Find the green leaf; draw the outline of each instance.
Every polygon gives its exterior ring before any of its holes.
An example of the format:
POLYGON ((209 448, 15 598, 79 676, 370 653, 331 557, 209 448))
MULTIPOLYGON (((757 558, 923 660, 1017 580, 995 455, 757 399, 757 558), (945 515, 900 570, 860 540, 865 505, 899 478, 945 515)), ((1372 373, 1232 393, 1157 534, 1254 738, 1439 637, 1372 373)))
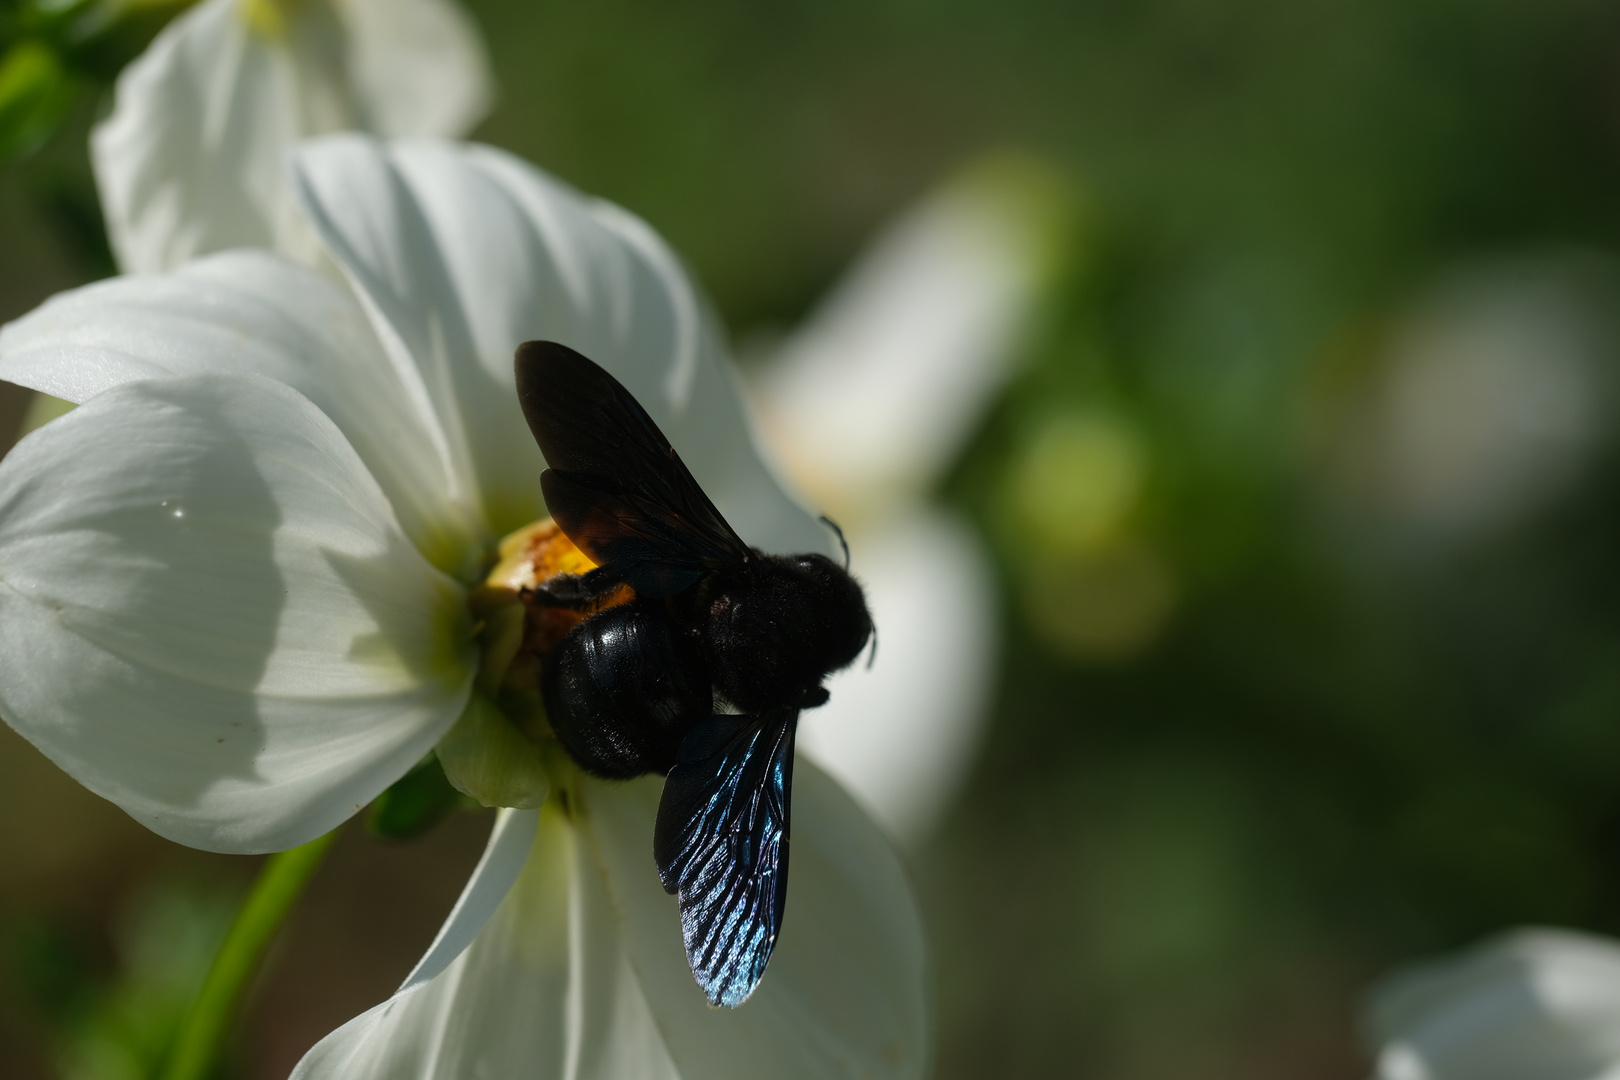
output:
POLYGON ((55 130, 76 95, 77 85, 55 50, 37 39, 24 39, 13 44, 0 59, 0 161, 22 157, 39 148, 55 130))
POLYGON ((450 784, 436 756, 429 755, 409 773, 386 790, 372 802, 367 822, 368 829, 375 835, 398 840, 413 839, 426 833, 437 825, 455 809, 469 801, 450 784))

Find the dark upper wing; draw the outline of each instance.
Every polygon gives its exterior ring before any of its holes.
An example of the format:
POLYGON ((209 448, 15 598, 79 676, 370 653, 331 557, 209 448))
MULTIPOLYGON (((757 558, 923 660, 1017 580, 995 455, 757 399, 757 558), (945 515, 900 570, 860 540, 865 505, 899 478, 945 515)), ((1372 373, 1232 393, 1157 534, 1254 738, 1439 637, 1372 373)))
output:
POLYGON ((542 476, 542 488, 550 512, 565 534, 592 560, 621 574, 640 593, 663 597, 683 590, 704 574, 736 568, 750 553, 708 498, 649 415, 626 389, 601 367, 570 348, 553 342, 530 342, 518 347, 515 364, 518 394, 523 413, 550 467, 542 476))
POLYGON ((747 999, 758 984, 777 940, 786 898, 791 784, 797 709, 778 709, 759 716, 716 715, 695 725, 683 741, 677 762, 667 776, 655 827, 654 854, 665 889, 678 894, 686 951, 695 979, 713 1004, 735 1006, 747 999))

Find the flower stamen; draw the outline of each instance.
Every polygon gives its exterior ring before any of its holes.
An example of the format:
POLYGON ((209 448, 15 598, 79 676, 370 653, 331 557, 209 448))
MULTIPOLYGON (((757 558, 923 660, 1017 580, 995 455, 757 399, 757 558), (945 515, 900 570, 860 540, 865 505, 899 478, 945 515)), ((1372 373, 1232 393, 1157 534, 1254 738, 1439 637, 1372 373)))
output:
MULTIPOLYGON (((437 753, 451 784, 488 806, 533 807, 543 802, 548 791, 562 791, 567 782, 558 767, 568 762, 548 723, 540 689, 541 668, 545 655, 589 613, 539 603, 534 590, 559 574, 583 574, 597 566, 548 518, 517 529, 499 543, 497 564, 468 598, 482 652, 474 692, 462 717, 438 745, 437 753)), ((603 607, 627 601, 634 595, 626 586, 612 595, 603 607)))

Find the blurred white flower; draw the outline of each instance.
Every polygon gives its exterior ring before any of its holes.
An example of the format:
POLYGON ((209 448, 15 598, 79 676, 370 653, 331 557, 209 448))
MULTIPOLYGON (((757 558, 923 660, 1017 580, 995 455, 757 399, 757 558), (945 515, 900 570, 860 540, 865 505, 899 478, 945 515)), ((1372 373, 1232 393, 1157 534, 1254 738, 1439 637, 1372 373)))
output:
POLYGON ((514 804, 547 808, 506 813, 457 911, 401 994, 325 1039, 299 1068, 301 1077, 640 1076, 919 1077, 928 1051, 921 922, 897 859, 866 815, 808 762, 798 766, 789 915, 770 970, 745 1008, 715 1013, 688 971, 676 901, 662 890, 651 851, 660 780, 599 784, 522 736, 473 685, 480 658, 468 603, 499 535, 544 515, 537 477, 544 464, 514 398, 512 352, 524 339, 562 340, 601 361, 644 404, 738 533, 766 551, 831 550, 826 532, 778 488, 754 450, 719 344, 675 258, 643 223, 494 149, 428 142, 385 144, 350 134, 308 144, 293 159, 295 185, 316 232, 353 291, 267 252, 226 252, 163 274, 119 278, 66 294, 0 331, 0 376, 83 405, 23 440, 0 465, 0 715, 77 779, 168 838, 215 851, 286 849, 329 831, 409 770, 431 747, 480 741, 514 804))
POLYGON ((1064 241, 1067 203, 1060 183, 1035 162, 989 159, 952 180, 887 229, 799 331, 772 356, 753 386, 769 445, 792 479, 846 529, 855 573, 865 586, 880 640, 872 670, 859 663, 829 680, 830 704, 805 715, 800 742, 861 799, 896 837, 915 842, 930 830, 963 777, 977 748, 997 660, 999 617, 988 558, 977 535, 957 516, 928 504, 927 497, 1007 377, 1036 314, 1038 296, 1064 241))
POLYGON ((777 352, 756 383, 772 434, 795 477, 852 517, 892 515, 894 503, 917 501, 951 461, 1008 375, 1030 326, 1039 287, 1061 252, 1067 204, 1060 182, 1035 161, 997 157, 974 164, 888 226, 802 327, 777 352))
POLYGON ((283 153, 302 138, 351 129, 393 137, 462 135, 486 114, 494 93, 484 46, 474 22, 451 0, 205 0, 173 21, 118 78, 115 109, 91 136, 92 157, 111 244, 124 272, 166 270, 199 255, 241 246, 266 247, 307 261, 318 249, 284 180, 283 153))
POLYGON ((1398 972, 1375 987, 1369 998, 1366 1027, 1376 1055, 1375 1080, 1613 1080, 1620 1075, 1620 941, 1564 930, 1532 929, 1511 932, 1457 955, 1398 972))
POLYGON ((1398 326, 1339 452, 1340 474, 1363 499, 1416 536, 1443 544, 1491 532, 1540 509, 1565 491, 1598 438, 1605 419, 1600 375, 1615 342, 1610 296, 1594 294, 1592 286, 1602 281, 1585 262, 1560 259, 1526 260, 1480 265, 1456 272, 1423 298, 1398 326))

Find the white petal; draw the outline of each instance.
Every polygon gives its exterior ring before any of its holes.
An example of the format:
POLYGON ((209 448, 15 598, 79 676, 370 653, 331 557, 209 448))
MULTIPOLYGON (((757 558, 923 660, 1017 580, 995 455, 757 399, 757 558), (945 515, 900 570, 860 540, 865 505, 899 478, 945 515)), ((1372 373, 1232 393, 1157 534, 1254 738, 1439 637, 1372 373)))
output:
POLYGON ((940 512, 920 511, 872 530, 850 535, 854 573, 863 584, 880 640, 872 668, 863 659, 829 679, 830 702, 801 716, 800 745, 847 787, 897 839, 914 843, 928 834, 964 777, 981 740, 996 657, 998 615, 988 559, 978 538, 959 520, 940 512))
POLYGON ((675 898, 663 892, 651 854, 651 838, 662 782, 655 776, 622 785, 588 781, 582 787, 583 825, 602 868, 615 909, 622 917, 628 954, 656 1024, 681 1076, 713 1078, 904 1078, 924 1075, 928 1052, 924 948, 919 914, 898 860, 875 825, 830 778, 802 756, 796 762, 793 798, 791 875, 783 929, 772 960, 756 993, 737 1009, 714 1009, 698 988, 687 965, 675 898))
POLYGON ((536 810, 503 810, 498 813, 486 849, 452 911, 426 953, 401 985, 402 992, 424 984, 439 975, 470 945, 505 899, 526 865, 537 834, 540 811, 536 810))
POLYGON ((379 316, 383 340, 418 366, 426 393, 440 405, 443 426, 462 447, 497 529, 518 527, 543 513, 536 477, 544 465, 515 401, 512 358, 517 345, 531 339, 556 340, 572 346, 613 372, 650 412, 717 505, 746 540, 772 551, 832 550, 833 544, 815 521, 782 493, 754 449, 735 388, 702 305, 674 257, 646 225, 614 206, 588 199, 509 154, 491 149, 421 141, 385 144, 358 136, 338 136, 304 146, 295 160, 300 194, 330 253, 379 316))
POLYGON ((1374 989, 1368 1011, 1369 1029, 1378 1051, 1376 1080, 1613 1080, 1620 1075, 1620 943, 1591 935, 1557 930, 1521 930, 1496 939, 1458 956, 1398 973, 1374 989))
POLYGON ((788 462, 794 477, 813 491, 865 507, 926 486, 951 459, 1008 373, 1010 360, 1029 327, 1034 301, 1062 221, 1062 201, 1053 181, 1028 166, 993 165, 950 183, 892 225, 873 245, 757 381, 773 444, 788 462))
POLYGON ((498 826, 484 860, 428 956, 394 997, 335 1031, 309 1052, 294 1073, 294 1080, 459 1080, 464 1077, 600 1080, 672 1080, 676 1077, 906 1077, 922 1075, 926 1045, 920 932, 914 905, 894 857, 856 807, 815 766, 801 762, 795 800, 794 874, 787 929, 760 991, 739 1010, 712 1010, 698 991, 687 968, 673 899, 662 892, 651 858, 652 823, 662 783, 656 777, 621 785, 585 781, 571 822, 555 800, 544 807, 523 874, 486 924, 487 910, 510 884, 512 855, 531 812, 509 811, 498 826))
POLYGON ((107 391, 23 440, 0 464, 0 715, 69 773, 167 838, 214 851, 263 851, 290 847, 327 832, 409 769, 453 723, 467 699, 474 663, 464 596, 456 584, 428 565, 403 535, 383 494, 339 431, 306 399, 279 383, 255 376, 202 375, 127 383, 107 391))
POLYGON ((349 69, 366 129, 387 136, 462 136, 485 117, 493 101, 494 89, 485 44, 477 25, 459 5, 441 0, 336 0, 350 38, 349 69))
MULTIPOLYGON (((576 831, 554 801, 538 813, 539 823, 520 878, 469 946, 436 971, 425 961, 395 996, 328 1035, 305 1056, 293 1073, 293 1080, 438 1080, 529 1078, 538 1080, 678 1080, 628 962, 614 911, 576 831)), ((497 836, 441 938, 442 942, 473 895, 494 896, 501 881, 485 887, 501 836, 497 836)), ((513 811, 504 824, 534 819, 534 811, 513 811)), ((436 944, 429 961, 446 953, 436 944)))
POLYGON ((440 567, 454 571, 485 540, 475 507, 454 506, 448 449, 429 406, 408 398, 406 387, 378 343, 363 312, 345 289, 312 272, 264 252, 236 251, 197 260, 168 273, 115 278, 58 295, 28 315, 0 329, 0 378, 76 403, 130 380, 210 372, 257 373, 290 385, 309 398, 338 425, 387 494, 409 537, 440 567))
POLYGON ((124 270, 138 273, 168 268, 196 255, 237 246, 281 247, 293 255, 310 253, 280 167, 281 150, 303 136, 350 127, 355 119, 343 71, 342 30, 333 11, 323 2, 303 4, 283 40, 250 26, 246 0, 206 0, 173 21, 119 77, 114 112, 92 133, 91 150, 111 242, 124 270))
POLYGON ((111 241, 125 271, 166 269, 197 255, 238 246, 272 247, 300 259, 312 259, 317 250, 286 185, 281 156, 287 147, 307 136, 371 125, 385 132, 457 134, 480 117, 489 99, 489 80, 476 32, 462 13, 436 0, 327 0, 206 0, 173 21, 119 77, 114 112, 92 135, 92 154, 111 241))

